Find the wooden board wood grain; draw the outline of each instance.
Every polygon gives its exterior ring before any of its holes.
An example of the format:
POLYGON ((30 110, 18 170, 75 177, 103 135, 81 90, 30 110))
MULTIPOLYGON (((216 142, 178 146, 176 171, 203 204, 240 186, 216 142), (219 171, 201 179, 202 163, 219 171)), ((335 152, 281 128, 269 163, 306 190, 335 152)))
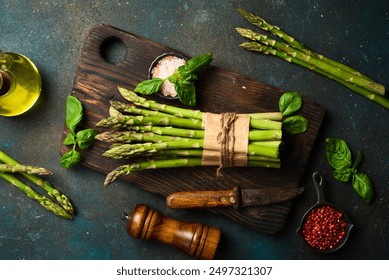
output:
MULTIPOLYGON (((94 128, 99 120, 108 116, 109 100, 113 99, 124 101, 117 89, 118 85, 133 90, 137 84, 147 78, 148 67, 156 57, 167 52, 179 52, 171 48, 152 41, 103 24, 92 29, 85 40, 80 56, 72 91, 72 95, 78 98, 83 103, 85 116, 81 124, 82 127, 94 128), (125 59, 113 65, 102 57, 102 46, 113 39, 120 39, 127 49, 125 59)), ((309 130, 304 134, 296 136, 285 136, 285 148, 282 154, 282 168, 275 169, 247 167, 223 168, 221 177, 216 176, 216 167, 193 167, 157 170, 150 170, 134 173, 124 177, 122 179, 148 191, 165 196, 175 191, 231 189, 236 186, 243 188, 270 188, 276 186, 295 187, 299 185, 325 113, 325 109, 309 100, 304 100, 304 105, 300 113, 310 120, 309 130)), ((201 74, 197 83, 198 101, 196 108, 206 112, 232 112, 243 113, 277 111, 279 98, 283 91, 279 89, 230 71, 211 66, 201 74)), ((244 208, 237 211, 231 208, 217 208, 208 210, 265 233, 275 233, 282 230, 290 210, 291 201, 272 205, 244 208)), ((109 146, 104 143, 96 142, 89 150, 82 151, 83 163, 88 167, 106 174, 124 162, 100 156, 109 146)), ((159 99, 154 95, 156 101, 182 106, 178 103, 159 99)), ((62 144, 60 153, 63 154, 70 149, 62 144)), ((68 131, 65 125, 62 141, 68 131)))

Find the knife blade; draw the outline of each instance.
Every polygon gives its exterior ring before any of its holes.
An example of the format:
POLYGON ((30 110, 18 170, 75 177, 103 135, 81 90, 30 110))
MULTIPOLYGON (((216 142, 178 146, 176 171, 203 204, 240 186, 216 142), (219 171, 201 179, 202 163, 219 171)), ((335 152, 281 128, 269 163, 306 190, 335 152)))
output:
POLYGON ((192 191, 176 192, 171 194, 166 197, 166 203, 168 207, 181 209, 192 208, 198 208, 221 207, 233 206, 235 208, 265 205, 283 202, 295 198, 303 192, 304 188, 286 187, 256 188, 241 188, 235 187, 231 190, 205 191, 192 191))

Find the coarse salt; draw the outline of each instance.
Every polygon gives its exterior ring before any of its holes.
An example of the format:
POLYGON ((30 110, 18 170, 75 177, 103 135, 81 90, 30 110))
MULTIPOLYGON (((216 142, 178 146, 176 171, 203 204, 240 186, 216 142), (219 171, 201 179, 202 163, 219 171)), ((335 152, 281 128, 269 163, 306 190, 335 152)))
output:
MULTIPOLYGON (((173 55, 169 55, 159 60, 151 72, 151 77, 154 78, 158 78, 165 79, 172 75, 177 68, 185 64, 186 60, 175 56, 173 55)), ((175 91, 174 84, 172 83, 168 80, 166 80, 162 85, 160 92, 165 96, 169 96, 173 97, 177 96, 177 92, 175 91)))

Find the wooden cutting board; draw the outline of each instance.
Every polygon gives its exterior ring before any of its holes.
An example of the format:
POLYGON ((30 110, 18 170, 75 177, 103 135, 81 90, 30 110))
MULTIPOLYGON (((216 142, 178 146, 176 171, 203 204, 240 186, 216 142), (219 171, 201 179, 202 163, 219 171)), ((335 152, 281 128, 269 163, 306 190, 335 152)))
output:
MULTIPOLYGON (((167 52, 179 52, 171 48, 152 41, 103 24, 92 29, 88 35, 82 48, 71 94, 82 102, 85 116, 80 127, 95 128, 95 124, 101 119, 108 116, 109 100, 113 99, 124 101, 116 87, 121 86, 133 90, 138 83, 147 78, 148 68, 156 57, 167 52), (125 45, 127 52, 123 60, 115 64, 108 62, 102 54, 106 44, 119 39, 125 45)), ((285 149, 282 154, 282 168, 275 169, 247 167, 223 168, 221 177, 216 175, 216 167, 191 167, 136 172, 121 179, 148 191, 157 193, 164 196, 177 191, 231 189, 236 186, 243 188, 270 188, 275 186, 298 187, 304 173, 305 168, 325 113, 324 108, 306 99, 300 113, 310 120, 309 130, 304 134, 296 136, 285 136, 285 149)), ((198 104, 196 108, 206 112, 220 113, 225 112, 243 113, 277 111, 279 98, 283 91, 236 73, 212 66, 200 75, 196 85, 198 94, 198 104)), ((291 206, 291 201, 267 206, 241 208, 237 211, 227 207, 208 210, 265 233, 277 233, 283 228, 291 206)), ((90 168, 106 174, 124 162, 100 156, 109 146, 104 143, 97 142, 86 151, 82 151, 83 163, 90 168)), ((181 106, 177 101, 168 101, 152 96, 156 101, 181 106)), ((69 147, 61 145, 61 155, 68 151, 69 147)), ((62 141, 68 131, 65 125, 62 141)), ((97 129, 100 133, 104 129, 97 129)))

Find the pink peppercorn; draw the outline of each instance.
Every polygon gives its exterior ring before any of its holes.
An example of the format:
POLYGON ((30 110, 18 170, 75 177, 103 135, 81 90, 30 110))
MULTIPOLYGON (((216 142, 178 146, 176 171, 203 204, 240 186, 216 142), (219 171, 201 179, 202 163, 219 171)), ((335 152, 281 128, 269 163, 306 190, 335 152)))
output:
POLYGON ((311 247, 319 249, 324 251, 333 249, 342 239, 345 234, 346 223, 343 219, 342 213, 336 209, 328 205, 320 206, 313 209, 309 212, 304 223, 302 231, 303 236, 306 241, 311 247))

